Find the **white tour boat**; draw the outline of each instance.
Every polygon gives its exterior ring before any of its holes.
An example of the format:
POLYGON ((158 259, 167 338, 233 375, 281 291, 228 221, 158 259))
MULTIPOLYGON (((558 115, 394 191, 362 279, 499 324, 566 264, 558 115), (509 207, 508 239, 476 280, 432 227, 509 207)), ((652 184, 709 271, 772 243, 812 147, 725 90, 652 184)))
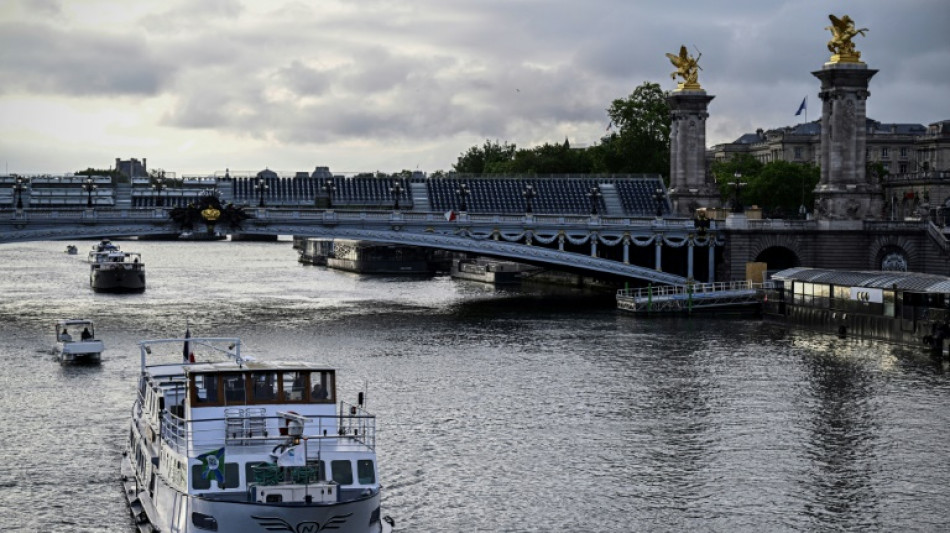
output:
POLYGON ((111 251, 97 254, 96 261, 90 264, 90 287, 97 292, 134 293, 145 292, 146 286, 145 265, 141 258, 141 254, 133 252, 111 251))
POLYGON ((141 376, 133 409, 129 448, 122 463, 123 481, 133 517, 140 531, 182 532, 300 532, 379 533, 391 531, 393 520, 380 514, 381 485, 378 479, 375 448, 375 417, 364 410, 362 392, 356 405, 337 401, 335 370, 304 362, 262 362, 242 357, 239 338, 195 338, 186 333, 185 338, 141 341, 141 376))
POLYGON ((78 362, 99 363, 101 358, 101 352, 105 349, 102 340, 96 338, 94 325, 91 320, 83 319, 62 319, 56 321, 55 326, 56 343, 53 350, 55 354, 61 363, 78 362))

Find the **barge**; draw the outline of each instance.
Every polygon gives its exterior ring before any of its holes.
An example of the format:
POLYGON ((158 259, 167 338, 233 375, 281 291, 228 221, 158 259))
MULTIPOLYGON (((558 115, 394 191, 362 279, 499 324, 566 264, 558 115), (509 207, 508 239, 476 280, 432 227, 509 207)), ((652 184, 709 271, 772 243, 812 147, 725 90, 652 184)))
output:
POLYGON ((809 329, 845 336, 854 336, 916 346, 925 346, 940 354, 946 353, 950 335, 950 277, 920 273, 875 271, 845 271, 797 267, 779 271, 771 276, 771 287, 762 290, 762 314, 767 320, 800 325, 809 329))

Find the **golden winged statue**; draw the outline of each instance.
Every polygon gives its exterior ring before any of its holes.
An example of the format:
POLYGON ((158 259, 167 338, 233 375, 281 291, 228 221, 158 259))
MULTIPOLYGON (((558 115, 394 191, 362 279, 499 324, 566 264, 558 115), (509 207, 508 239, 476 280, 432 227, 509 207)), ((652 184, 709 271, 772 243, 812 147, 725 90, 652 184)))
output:
POLYGON ((867 28, 857 29, 852 19, 847 15, 842 16, 840 19, 834 15, 829 15, 832 25, 825 28, 832 32, 832 38, 828 43, 828 49, 832 52, 831 63, 844 62, 851 62, 856 63, 860 62, 860 52, 856 51, 852 39, 859 34, 864 36, 868 30, 867 28))
POLYGON ((703 70, 698 66, 698 61, 702 54, 694 58, 688 54, 686 46, 682 45, 678 56, 667 52, 666 55, 677 69, 675 72, 671 73, 671 78, 676 79, 677 75, 682 77, 682 81, 678 83, 678 89, 700 90, 701 87, 697 80, 698 76, 698 70, 703 70))

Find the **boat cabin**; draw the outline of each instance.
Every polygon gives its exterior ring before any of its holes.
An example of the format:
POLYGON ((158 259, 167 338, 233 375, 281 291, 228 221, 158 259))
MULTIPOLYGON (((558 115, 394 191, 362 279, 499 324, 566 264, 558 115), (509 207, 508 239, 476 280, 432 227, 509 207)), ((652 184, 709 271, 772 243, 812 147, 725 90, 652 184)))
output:
MULTIPOLYGON (((184 362, 181 354, 177 363, 146 366, 143 353, 143 373, 139 391, 140 423, 133 425, 132 446, 142 458, 135 457, 136 468, 146 480, 151 467, 146 457, 153 456, 162 476, 180 491, 260 502, 334 501, 360 498, 365 493, 378 493, 375 448, 375 418, 360 406, 338 402, 335 370, 304 362, 263 362, 242 359, 207 362, 184 362), (216 464, 220 475, 208 477, 209 464, 216 464), (150 443, 160 444, 160 450, 149 451, 150 443)), ((191 347, 201 342, 190 338, 191 347)))

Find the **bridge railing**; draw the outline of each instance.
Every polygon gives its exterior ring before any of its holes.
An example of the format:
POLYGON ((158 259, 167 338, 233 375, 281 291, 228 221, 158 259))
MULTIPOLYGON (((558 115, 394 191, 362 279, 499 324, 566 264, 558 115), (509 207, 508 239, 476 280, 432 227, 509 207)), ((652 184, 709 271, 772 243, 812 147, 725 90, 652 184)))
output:
MULTIPOLYGON (((695 229, 694 220, 684 218, 671 218, 657 219, 653 217, 615 217, 572 215, 527 214, 453 213, 454 219, 448 220, 444 212, 328 209, 308 209, 269 207, 248 210, 257 218, 261 220, 295 219, 300 220, 321 220, 330 222, 377 221, 397 221, 414 223, 493 224, 519 224, 532 223, 542 225, 550 224, 565 225, 619 227, 654 227, 660 229, 695 229)), ((717 225, 714 220, 710 229, 717 230, 717 225)))
POLYGON ((167 219, 170 208, 156 208, 120 209, 96 207, 92 208, 35 208, 12 210, 12 219, 27 221, 45 221, 98 220, 103 221, 125 219, 131 217, 140 218, 145 217, 159 219, 167 219))

